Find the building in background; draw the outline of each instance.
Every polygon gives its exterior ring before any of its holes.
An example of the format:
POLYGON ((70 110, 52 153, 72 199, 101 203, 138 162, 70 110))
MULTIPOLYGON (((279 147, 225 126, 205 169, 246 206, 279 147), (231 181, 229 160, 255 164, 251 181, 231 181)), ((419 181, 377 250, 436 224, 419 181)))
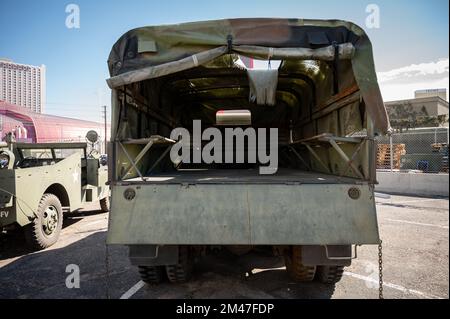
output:
MULTIPOLYGON (((18 142, 42 143, 49 142, 84 142, 86 134, 89 130, 95 130, 99 135, 100 150, 105 153, 104 142, 104 133, 105 131, 104 124, 100 123, 75 119, 57 116, 41 114, 34 112, 19 106, 13 105, 4 101, 0 101, 0 128, 1 140, 3 140, 8 133, 12 132, 18 142)), ((110 128, 108 125, 107 129, 108 139, 110 128)))
POLYGON ((44 65, 39 66, 35 66, 15 63, 8 59, 0 59, 0 99, 9 103, 25 107, 30 110, 37 113, 43 113, 45 104, 46 93, 46 70, 44 65))
POLYGON ((445 89, 427 89, 425 90, 419 90, 415 91, 415 98, 424 98, 435 97, 439 97, 445 101, 447 100, 447 90, 445 89))
POLYGON ((416 91, 415 94, 416 98, 412 99, 385 102, 386 109, 387 109, 392 127, 397 130, 401 131, 413 128, 428 127, 449 127, 449 102, 446 101, 447 94, 445 89, 440 89, 438 90, 424 90, 416 91))

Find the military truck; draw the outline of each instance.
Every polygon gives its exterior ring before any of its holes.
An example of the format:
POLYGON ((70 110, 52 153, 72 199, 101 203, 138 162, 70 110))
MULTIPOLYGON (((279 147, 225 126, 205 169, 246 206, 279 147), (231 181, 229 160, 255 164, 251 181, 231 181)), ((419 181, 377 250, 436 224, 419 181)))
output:
MULTIPOLYGON (((100 201, 100 207, 105 212, 109 210, 109 188, 106 184, 107 180, 107 166, 100 166, 99 161, 100 154, 93 148, 88 152, 88 143, 16 143, 10 134, 8 142, 3 142, 0 148, 0 230, 12 230, 16 228, 23 228, 27 241, 32 248, 38 250, 50 247, 58 240, 62 228, 64 215, 82 208, 87 203, 100 201)), ((90 132, 89 139, 95 138, 95 132, 90 132)))
POLYGON ((340 280, 344 269, 355 258, 357 245, 375 245, 380 243, 374 195, 376 180, 376 154, 375 135, 389 132, 389 123, 376 78, 371 43, 363 30, 351 22, 295 19, 234 19, 138 28, 125 33, 113 46, 108 62, 111 77, 106 81, 112 90, 112 125, 108 156, 112 197, 107 240, 109 244, 128 245, 130 262, 137 266, 144 282, 155 284, 166 278, 173 283, 189 280, 195 258, 219 247, 240 255, 255 249, 267 249, 285 260, 287 271, 296 281, 318 281, 333 284, 340 280), (241 56, 267 62, 267 69, 257 70, 244 67, 241 56), (254 160, 255 148, 270 147, 273 161, 264 160, 264 156, 254 160), (244 147, 238 145, 237 139, 248 141, 244 147), (225 135, 232 132, 236 145, 225 135), (179 149, 188 151, 190 156, 180 155, 179 149), (232 163, 222 160, 228 157, 236 160, 232 163), (204 160, 205 154, 216 160, 204 160), (214 135, 213 148, 209 143, 214 135))

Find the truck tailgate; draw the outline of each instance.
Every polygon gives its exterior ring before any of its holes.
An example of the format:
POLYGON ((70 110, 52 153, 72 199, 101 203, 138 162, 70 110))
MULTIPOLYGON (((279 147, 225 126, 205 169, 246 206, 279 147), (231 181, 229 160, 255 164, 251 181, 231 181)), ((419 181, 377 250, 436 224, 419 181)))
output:
POLYGON ((379 238, 373 190, 370 185, 334 184, 304 184, 296 185, 280 184, 276 185, 262 184, 159 184, 144 184, 140 185, 113 185, 112 190, 112 198, 108 237, 109 244, 232 245, 275 245, 378 244, 379 238), (360 197, 356 200, 349 197, 349 189, 357 187, 360 191, 360 197), (133 189, 136 195, 130 200, 123 200, 126 189, 133 189))

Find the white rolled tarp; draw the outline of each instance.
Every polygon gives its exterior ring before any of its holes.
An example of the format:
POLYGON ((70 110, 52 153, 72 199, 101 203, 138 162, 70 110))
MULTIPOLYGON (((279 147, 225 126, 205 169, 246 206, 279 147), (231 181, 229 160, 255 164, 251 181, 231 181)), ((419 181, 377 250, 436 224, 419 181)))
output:
POLYGON ((222 46, 217 48, 199 53, 182 59, 177 61, 170 62, 154 66, 146 67, 141 69, 128 72, 107 79, 107 83, 110 88, 114 88, 137 82, 160 77, 182 71, 190 69, 209 62, 225 54, 228 50, 227 46, 222 46))
MULTIPOLYGON (((130 71, 107 79, 107 83, 110 88, 115 88, 126 85, 179 72, 190 69, 209 62, 227 53, 229 48, 226 46, 222 46, 210 50, 198 53, 180 60, 143 68, 138 70, 130 71)), ((335 58, 335 47, 331 45, 326 47, 316 49, 302 48, 277 48, 256 46, 240 45, 232 47, 232 52, 255 58, 281 60, 287 60, 291 59, 302 60, 316 60, 333 61, 335 58)), ((338 44, 339 59, 350 59, 354 56, 355 50, 354 45, 350 43, 338 44)))
MULTIPOLYGON (((302 48, 277 48, 242 45, 233 47, 233 51, 240 54, 256 58, 280 60, 287 60, 291 59, 300 60, 312 60, 333 61, 335 58, 335 47, 331 45, 326 47, 316 49, 302 48)), ((352 59, 355 52, 354 46, 350 43, 346 43, 338 45, 339 59, 352 59)))

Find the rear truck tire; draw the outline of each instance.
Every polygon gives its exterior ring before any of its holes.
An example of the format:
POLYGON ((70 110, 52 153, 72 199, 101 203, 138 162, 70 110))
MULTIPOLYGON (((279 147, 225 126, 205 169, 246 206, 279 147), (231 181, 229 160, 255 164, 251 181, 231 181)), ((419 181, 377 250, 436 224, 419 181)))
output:
POLYGON ((313 281, 316 271, 316 266, 307 266, 302 264, 301 250, 301 246, 293 246, 285 253, 285 261, 286 269, 289 275, 294 281, 299 282, 308 282, 313 281))
POLYGON ((317 280, 322 283, 329 284, 334 284, 340 281, 342 278, 344 270, 344 266, 317 266, 316 279, 317 280))
POLYGON ((32 222, 32 223, 24 227, 25 236, 28 243, 31 248, 37 250, 41 250, 50 247, 58 240, 62 227, 63 219, 62 206, 58 198, 54 194, 45 193, 42 197, 35 212, 37 216, 32 222))
POLYGON ((166 265, 166 273, 168 278, 171 283, 183 283, 188 281, 191 277, 193 269, 193 257, 188 247, 184 246, 179 246, 179 250, 178 263, 174 265, 166 265))
POLYGON ((165 271, 165 267, 163 266, 138 266, 138 268, 142 281, 146 283, 147 284, 153 285, 161 283, 164 279, 165 271))
POLYGON ((101 211, 104 212, 109 212, 110 208, 110 202, 109 197, 105 197, 105 198, 100 199, 100 203, 101 211))

